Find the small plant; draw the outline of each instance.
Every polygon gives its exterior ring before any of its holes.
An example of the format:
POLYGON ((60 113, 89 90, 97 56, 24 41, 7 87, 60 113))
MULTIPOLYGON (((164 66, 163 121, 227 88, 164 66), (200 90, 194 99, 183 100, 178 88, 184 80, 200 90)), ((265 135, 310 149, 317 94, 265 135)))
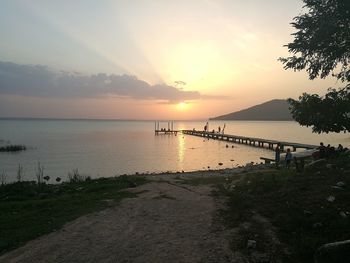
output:
POLYGON ((80 175, 80 174, 78 170, 79 169, 73 169, 72 173, 68 173, 68 178, 70 183, 77 183, 86 181, 90 179, 92 179, 88 176, 86 176, 80 175))
POLYGON ((3 172, 1 174, 0 179, 1 185, 5 185, 6 183, 7 177, 7 175, 4 169, 3 172))
POLYGON ((43 178, 47 183, 50 179, 50 176, 44 176, 43 178))
POLYGON ((17 175, 17 182, 21 182, 23 178, 24 173, 23 169, 23 165, 22 167, 20 163, 18 166, 17 175))
POLYGON ((39 185, 43 183, 44 175, 44 168, 40 163, 39 161, 38 163, 37 170, 36 172, 37 182, 39 185))

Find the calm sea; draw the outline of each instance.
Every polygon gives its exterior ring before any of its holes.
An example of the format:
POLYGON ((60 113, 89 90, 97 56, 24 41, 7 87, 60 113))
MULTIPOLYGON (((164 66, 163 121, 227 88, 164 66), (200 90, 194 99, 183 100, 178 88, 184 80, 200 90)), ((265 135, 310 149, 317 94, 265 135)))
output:
MULTIPOLYGON (((226 147, 227 143, 213 140, 205 140, 187 135, 154 135, 154 121, 60 120, 38 120, 2 119, 0 123, 0 146, 7 143, 16 144, 23 144, 29 147, 27 151, 16 153, 0 153, 0 173, 4 172, 7 176, 7 181, 15 181, 18 165, 22 164, 24 171, 24 179, 29 180, 35 179, 35 174, 38 161, 44 166, 44 174, 49 176, 53 179, 58 176, 64 180, 73 169, 79 169, 80 174, 89 175, 93 177, 106 177, 124 174, 152 172, 207 170, 209 166, 211 169, 233 167, 251 162, 260 162, 259 157, 272 157, 274 152, 264 149, 229 143, 230 147, 226 147), (218 163, 224 163, 220 167, 218 163)), ((322 140, 325 144, 350 146, 350 134, 313 134, 310 129, 301 127, 295 122, 236 121, 235 121, 211 121, 209 129, 217 130, 219 126, 227 125, 224 133, 311 144, 318 144, 322 140)), ((174 123, 174 129, 193 129, 202 130, 206 121, 180 121, 174 123)), ((162 127, 167 128, 167 123, 163 123, 162 127)))

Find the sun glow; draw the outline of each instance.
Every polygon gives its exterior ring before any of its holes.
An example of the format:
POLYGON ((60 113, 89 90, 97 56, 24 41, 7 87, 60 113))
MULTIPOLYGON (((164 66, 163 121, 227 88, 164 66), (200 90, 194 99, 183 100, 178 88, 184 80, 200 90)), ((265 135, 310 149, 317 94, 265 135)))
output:
POLYGON ((177 108, 180 110, 182 110, 182 111, 187 109, 188 104, 185 102, 181 102, 177 104, 177 108))

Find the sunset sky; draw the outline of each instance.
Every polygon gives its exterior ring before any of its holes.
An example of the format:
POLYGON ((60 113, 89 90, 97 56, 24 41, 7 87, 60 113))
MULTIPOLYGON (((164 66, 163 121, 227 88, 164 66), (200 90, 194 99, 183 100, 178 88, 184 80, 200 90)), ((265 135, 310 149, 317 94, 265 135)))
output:
POLYGON ((235 111, 276 98, 298 97, 302 92, 315 93, 324 93, 328 87, 337 85, 334 78, 310 81, 305 72, 285 71, 277 58, 289 55, 283 46, 292 40, 293 29, 290 24, 293 18, 302 12, 302 2, 298 0, 168 0, 117 0, 103 1, 3 0, 0 4, 0 117, 104 118, 121 119, 204 119, 235 111))

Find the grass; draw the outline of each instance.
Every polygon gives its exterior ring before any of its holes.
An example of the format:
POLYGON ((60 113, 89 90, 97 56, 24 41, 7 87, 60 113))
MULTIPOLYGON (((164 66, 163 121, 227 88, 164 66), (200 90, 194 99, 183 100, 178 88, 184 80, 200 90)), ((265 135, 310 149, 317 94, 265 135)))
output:
POLYGON ((38 184, 34 182, 19 182, 0 186, 0 255, 22 245, 26 242, 40 236, 59 229, 66 223, 75 219, 85 214, 100 210, 116 204, 122 199, 128 197, 133 197, 137 195, 123 190, 124 189, 142 184, 146 182, 145 177, 135 176, 122 176, 113 178, 104 178, 72 183, 64 183, 56 185, 38 184))
MULTIPOLYGON (((232 240, 233 249, 245 249, 248 239, 257 240, 257 249, 263 252, 270 253, 269 241, 270 237, 266 233, 266 223, 262 223, 255 219, 259 214, 271 224, 270 229, 274 230, 279 240, 289 248, 288 254, 280 247, 272 251, 278 253, 283 262, 312 262, 315 250, 321 245, 326 243, 350 239, 350 180, 349 159, 331 160, 338 168, 307 171, 303 173, 297 173, 293 170, 281 170, 265 172, 257 172, 243 176, 241 180, 234 182, 234 188, 227 188, 221 184, 218 193, 227 198, 227 205, 221 214, 227 227, 234 229, 239 229, 238 233, 241 237, 237 245, 237 240, 232 240), (339 181, 346 184, 342 187, 335 187, 339 181), (335 197, 334 202, 326 199, 331 196, 335 197)), ((232 239, 238 238, 232 235, 232 239)), ((245 251, 249 254, 252 251, 245 251)))

